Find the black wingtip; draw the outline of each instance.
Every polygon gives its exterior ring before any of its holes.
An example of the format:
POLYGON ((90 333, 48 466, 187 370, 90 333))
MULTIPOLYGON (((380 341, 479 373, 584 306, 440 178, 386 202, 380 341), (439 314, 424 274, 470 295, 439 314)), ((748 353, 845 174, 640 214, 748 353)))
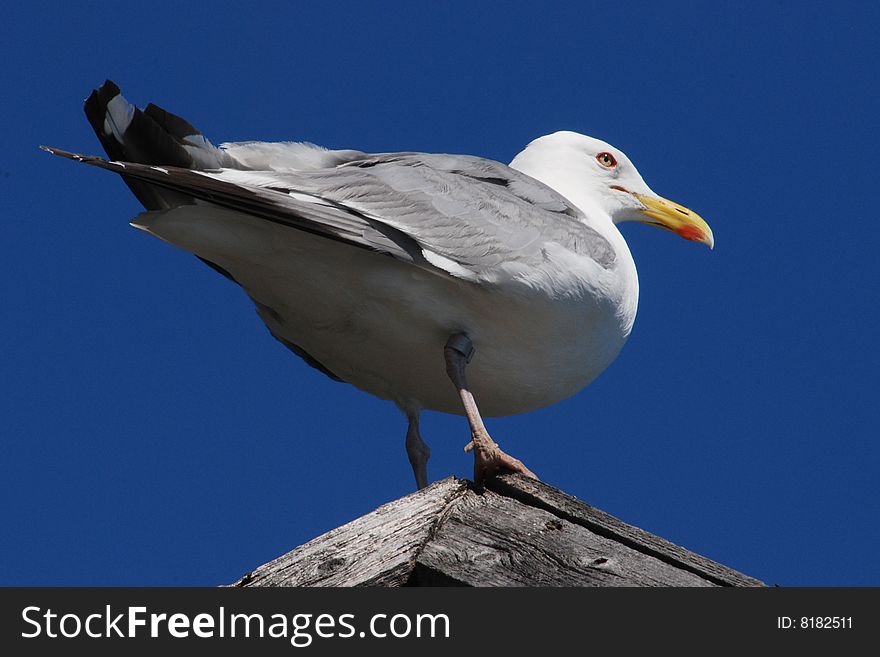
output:
MULTIPOLYGON (((199 134, 187 122, 154 106, 148 114, 125 100, 118 85, 108 79, 90 94, 84 104, 84 111, 95 133, 110 161, 127 162, 163 166, 194 167, 194 160, 175 135, 199 134), (115 100, 116 111, 123 114, 123 125, 117 125, 114 121, 110 107, 115 100)), ((135 195, 148 210, 157 210, 173 206, 187 200, 167 190, 163 191, 144 181, 136 181, 123 174, 123 179, 135 195)))
POLYGON ((184 119, 150 102, 144 110, 144 114, 150 117, 170 135, 177 140, 183 140, 187 137, 192 136, 201 135, 201 132, 184 119))
POLYGON ((89 121, 97 132, 99 132, 104 119, 104 112, 108 103, 115 97, 121 93, 120 89, 115 83, 108 79, 101 85, 97 88, 93 90, 84 103, 83 108, 89 121))
POLYGON ((189 168, 194 166, 193 158, 181 144, 186 137, 201 134, 189 122, 151 103, 143 110, 125 100, 118 86, 112 80, 106 80, 102 85, 93 91, 84 104, 84 112, 110 160, 124 161, 158 165, 168 165, 189 168), (109 108, 114 99, 120 99, 130 113, 124 120, 124 125, 114 127, 111 135, 107 120, 110 113, 109 108))
POLYGON ((84 104, 84 108, 88 114, 90 106, 93 107, 101 104, 105 104, 121 93, 120 87, 108 78, 105 82, 91 92, 84 104))
POLYGON ((44 151, 52 154, 58 156, 74 160, 83 161, 84 157, 83 155, 78 154, 70 152, 60 149, 44 145, 40 145, 39 148, 44 151))
POLYGON ((117 141, 104 134, 104 127, 108 103, 121 93, 118 86, 110 80, 106 80, 102 85, 92 91, 84 103, 83 109, 90 124, 108 156, 112 159, 117 160, 133 159, 127 157, 123 146, 117 141))

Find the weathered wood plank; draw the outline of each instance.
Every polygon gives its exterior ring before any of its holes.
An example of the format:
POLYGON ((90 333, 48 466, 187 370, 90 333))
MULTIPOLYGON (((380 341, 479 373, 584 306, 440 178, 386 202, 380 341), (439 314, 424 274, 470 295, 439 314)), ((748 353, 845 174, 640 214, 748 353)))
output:
POLYGON ((459 498, 450 506, 445 519, 418 556, 412 584, 429 583, 457 583, 472 586, 715 586, 709 580, 598 534, 578 524, 564 520, 551 513, 490 491, 479 494, 472 492, 459 498))
POLYGON ((429 540, 438 522, 450 504, 468 491, 468 482, 448 477, 419 492, 391 502, 364 516, 333 530, 258 568, 241 579, 232 586, 402 586, 410 577, 417 555, 425 542, 429 540))
POLYGON ((452 478, 438 482, 426 489, 390 503, 369 514, 325 534, 244 576, 235 586, 430 586, 434 585, 513 586, 763 586, 761 582, 630 525, 544 483, 519 476, 508 476, 489 481, 487 491, 477 492, 469 482, 452 478))
POLYGON ((492 491, 534 507, 545 510, 560 518, 579 525, 594 533, 665 562, 671 565, 722 586, 766 586, 761 581, 729 568, 622 521, 565 493, 542 482, 518 475, 510 475, 491 480, 487 485, 492 491))

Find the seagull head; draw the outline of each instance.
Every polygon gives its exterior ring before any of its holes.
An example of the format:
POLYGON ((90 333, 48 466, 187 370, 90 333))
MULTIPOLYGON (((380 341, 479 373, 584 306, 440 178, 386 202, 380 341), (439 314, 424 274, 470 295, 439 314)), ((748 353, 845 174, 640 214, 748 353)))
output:
POLYGON ((534 140, 514 159, 510 166, 543 182, 565 196, 589 217, 600 215, 609 217, 614 224, 626 221, 636 221, 656 226, 675 233, 685 239, 703 243, 713 249, 714 239, 710 226, 697 214, 685 207, 658 195, 650 189, 628 157, 620 150, 601 140, 570 131, 561 131, 534 140))

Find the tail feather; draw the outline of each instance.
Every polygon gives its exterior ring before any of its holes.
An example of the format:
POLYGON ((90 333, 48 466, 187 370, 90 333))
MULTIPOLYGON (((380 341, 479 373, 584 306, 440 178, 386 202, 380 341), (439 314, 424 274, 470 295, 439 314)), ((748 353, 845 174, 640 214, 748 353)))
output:
POLYGON ((184 119, 150 102, 144 109, 144 113, 151 118, 170 135, 180 143, 189 137, 196 136, 202 137, 202 133, 184 119))
MULTIPOLYGON (((171 166, 193 169, 200 169, 237 166, 234 158, 214 146, 186 120, 151 103, 143 110, 129 103, 121 94, 119 86, 108 80, 90 94, 84 105, 85 114, 108 156, 112 160, 159 166, 171 166)), ((193 202, 192 198, 175 191, 159 188, 123 175, 123 180, 148 211, 166 209, 193 202)))

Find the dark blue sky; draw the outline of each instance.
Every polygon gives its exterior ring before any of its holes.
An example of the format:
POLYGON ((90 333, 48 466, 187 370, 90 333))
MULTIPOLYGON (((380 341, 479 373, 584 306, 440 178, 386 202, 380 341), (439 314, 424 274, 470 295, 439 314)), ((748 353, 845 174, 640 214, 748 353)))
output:
MULTIPOLYGON (((715 252, 644 225, 623 226, 641 276, 641 303, 633 334, 618 360, 587 390, 548 410, 487 422, 497 440, 549 482, 619 517, 765 581, 786 585, 880 585, 878 397, 878 248, 876 170, 880 100, 876 3, 432 3, 211 3, 210 13, 187 3, 12 3, 0 23, 3 142, 0 187, 2 226, 0 357, 0 585, 210 585, 223 583, 323 532, 413 490, 403 444, 405 422, 395 407, 318 375, 269 336, 241 291, 191 257, 127 226, 141 206, 117 178, 37 151, 42 143, 89 153, 102 153, 80 107, 89 91, 109 76, 133 103, 154 102, 184 116, 214 141, 294 139, 368 151, 413 150, 479 154, 507 162, 532 138, 566 128, 605 139, 626 152, 655 191, 702 213, 716 232, 715 252)), ((470 476, 473 459, 460 451, 468 437, 465 419, 428 413, 422 423, 433 452, 429 477, 470 476)))

